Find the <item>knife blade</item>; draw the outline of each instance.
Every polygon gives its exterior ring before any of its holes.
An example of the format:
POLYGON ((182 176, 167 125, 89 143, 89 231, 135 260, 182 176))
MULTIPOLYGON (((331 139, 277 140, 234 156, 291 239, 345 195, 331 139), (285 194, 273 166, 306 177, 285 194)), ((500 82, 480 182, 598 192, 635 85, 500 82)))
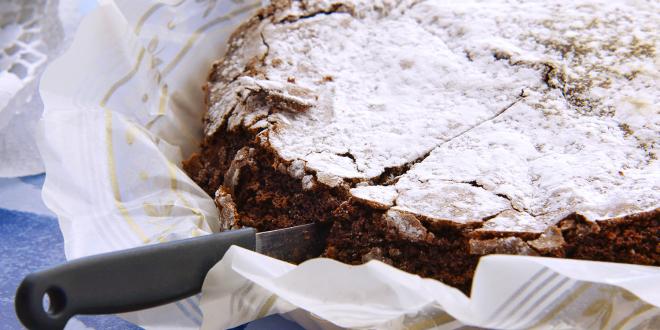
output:
POLYGON ((16 315, 27 329, 62 329, 70 318, 79 314, 111 314, 135 311, 170 303, 199 293, 207 273, 224 255, 231 246, 235 245, 286 261, 296 263, 319 256, 325 247, 329 226, 320 224, 308 224, 299 226, 257 233, 255 229, 246 228, 108 253, 76 259, 55 267, 27 275, 17 289, 15 300, 16 315), (49 306, 44 308, 44 297, 49 299, 49 306))
POLYGON ((296 264, 321 255, 326 245, 326 240, 329 230, 329 226, 318 224, 306 224, 298 226, 270 231, 260 232, 256 234, 256 252, 278 259, 296 264))

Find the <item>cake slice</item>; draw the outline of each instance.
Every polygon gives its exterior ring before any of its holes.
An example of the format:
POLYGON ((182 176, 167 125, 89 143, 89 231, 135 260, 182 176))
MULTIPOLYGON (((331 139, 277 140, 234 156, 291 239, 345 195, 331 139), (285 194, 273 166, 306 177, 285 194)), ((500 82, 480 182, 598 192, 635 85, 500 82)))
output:
POLYGON ((546 2, 474 1, 274 1, 234 32, 224 57, 215 63, 206 86, 208 110, 205 117, 205 137, 200 151, 183 164, 188 174, 216 200, 224 230, 246 226, 267 230, 320 221, 333 226, 325 255, 355 265, 375 258, 415 274, 438 279, 467 292, 479 256, 492 253, 539 255, 655 265, 660 264, 660 166, 657 160, 657 142, 660 136, 660 92, 657 87, 660 8, 656 3, 588 1, 550 3, 546 2))

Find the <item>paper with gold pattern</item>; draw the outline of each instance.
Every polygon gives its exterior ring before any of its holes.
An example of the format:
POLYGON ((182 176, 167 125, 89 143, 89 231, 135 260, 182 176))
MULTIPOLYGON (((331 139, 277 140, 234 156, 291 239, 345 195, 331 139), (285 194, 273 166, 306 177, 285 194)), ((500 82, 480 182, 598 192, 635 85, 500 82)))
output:
MULTIPOLYGON (((43 191, 44 201, 58 216, 65 241, 65 251, 68 259, 114 250, 207 234, 217 230, 217 212, 213 202, 179 167, 181 161, 195 149, 201 134, 201 118, 204 110, 202 88, 212 61, 221 56, 225 42, 231 32, 260 6, 260 1, 216 1, 185 0, 165 1, 143 0, 101 1, 99 8, 85 17, 69 50, 47 68, 41 83, 41 93, 45 106, 39 137, 39 146, 48 172, 43 191)), ((177 329, 198 328, 203 317, 198 305, 200 297, 193 297, 154 310, 128 314, 126 318, 145 327, 168 327, 177 329)))
MULTIPOLYGON (((204 110, 202 88, 212 61, 220 57, 229 34, 262 4, 257 0, 102 0, 100 7, 84 19, 70 49, 47 68, 40 85, 45 107, 38 141, 48 174, 42 194, 47 205, 58 215, 69 259, 108 251, 207 234, 218 230, 216 209, 212 200, 180 169, 180 164, 196 147, 201 136, 201 118, 204 110)), ((544 328, 647 329, 660 328, 660 269, 651 267, 512 256, 490 256, 481 259, 471 298, 434 280, 422 279, 375 261, 359 267, 344 265, 331 260, 314 259, 298 267, 235 247, 208 275, 201 299, 197 296, 157 308, 122 316, 144 327, 168 329, 222 328, 237 325, 274 313, 282 313, 307 328, 454 329, 466 326, 497 328, 544 328)))

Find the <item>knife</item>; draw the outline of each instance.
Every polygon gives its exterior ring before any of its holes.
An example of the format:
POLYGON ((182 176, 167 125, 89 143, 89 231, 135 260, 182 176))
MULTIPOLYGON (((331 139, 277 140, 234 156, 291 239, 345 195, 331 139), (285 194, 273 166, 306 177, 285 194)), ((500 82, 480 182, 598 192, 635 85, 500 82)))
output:
POLYGON ((235 245, 295 264, 319 256, 324 249, 329 227, 321 224, 308 224, 294 227, 257 233, 255 229, 246 228, 108 253, 77 259, 52 268, 27 275, 17 289, 15 300, 16 315, 27 329, 63 329, 69 319, 78 314, 110 314, 130 312, 170 303, 199 293, 207 273, 223 256, 230 246, 235 245), (50 306, 44 307, 46 297, 50 306))

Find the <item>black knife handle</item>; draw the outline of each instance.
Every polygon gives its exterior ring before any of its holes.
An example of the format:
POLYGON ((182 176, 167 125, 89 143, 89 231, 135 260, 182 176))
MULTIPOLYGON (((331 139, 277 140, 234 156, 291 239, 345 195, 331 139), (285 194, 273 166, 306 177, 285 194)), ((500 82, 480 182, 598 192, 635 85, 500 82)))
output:
POLYGON ((134 311, 165 304, 199 293, 207 272, 220 260, 232 244, 254 250, 256 241, 256 230, 247 228, 193 238, 152 245, 77 259, 59 266, 30 274, 24 278, 16 293, 15 302, 16 313, 23 325, 30 329, 62 329, 71 317, 78 314, 110 314, 134 311), (50 302, 50 310, 44 310, 43 301, 44 295, 48 295, 50 302))

